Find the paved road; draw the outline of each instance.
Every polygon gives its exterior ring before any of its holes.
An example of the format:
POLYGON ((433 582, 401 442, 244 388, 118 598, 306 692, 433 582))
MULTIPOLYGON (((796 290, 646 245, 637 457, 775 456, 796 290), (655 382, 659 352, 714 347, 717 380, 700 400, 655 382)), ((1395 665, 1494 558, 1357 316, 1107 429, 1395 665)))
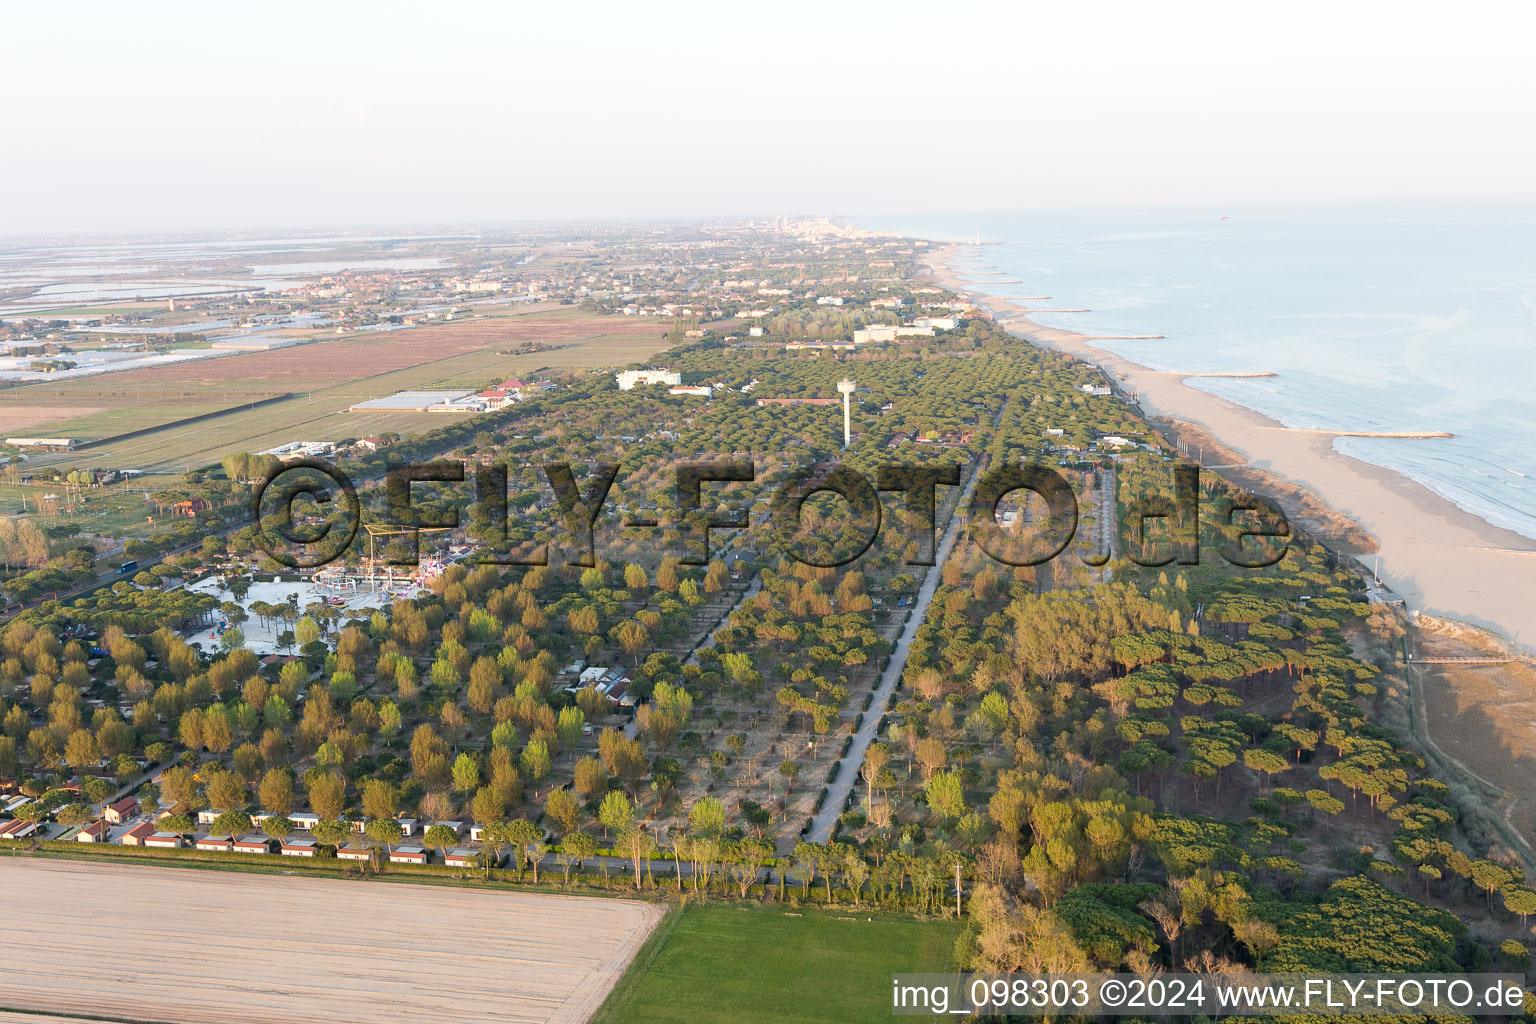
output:
POLYGON ((1119 556, 1118 543, 1118 532, 1117 478, 1115 467, 1111 465, 1100 473, 1100 487, 1099 506, 1097 516, 1100 529, 1100 541, 1098 552, 1107 555, 1112 560, 1119 556))
MULTIPOLYGON (((914 604, 860 727, 854 736, 847 753, 836 766, 820 811, 815 816, 806 837, 809 842, 828 842, 850 791, 857 781, 867 750, 876 737, 881 722, 901 677, 915 633, 924 620, 927 608, 941 579, 941 571, 957 540, 961 529, 962 512, 966 509, 981 472, 979 467, 973 471, 936 552, 935 564, 928 568, 914 604)), ((785 842, 791 848, 795 841, 793 837, 785 842)))
MULTIPOLYGON (((194 545, 189 543, 172 549, 163 554, 138 560, 138 567, 132 572, 126 574, 113 570, 101 574, 88 581, 32 599, 24 603, 10 606, 0 613, 0 624, 8 621, 26 610, 39 607, 49 601, 65 602, 79 596, 83 596, 121 581, 130 581, 138 572, 147 570, 168 558, 174 557, 193 549, 194 545)), ((200 535, 196 545, 202 544, 200 535)), ((220 533, 232 532, 233 528, 220 533)))

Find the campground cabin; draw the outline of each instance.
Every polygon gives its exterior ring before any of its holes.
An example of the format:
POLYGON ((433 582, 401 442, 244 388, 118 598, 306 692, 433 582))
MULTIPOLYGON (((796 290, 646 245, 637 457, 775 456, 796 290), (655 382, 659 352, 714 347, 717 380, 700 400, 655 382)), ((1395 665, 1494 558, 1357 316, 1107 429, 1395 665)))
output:
POLYGON ((482 856, 489 857, 489 852, 460 847, 449 850, 445 857, 445 865, 449 867, 462 868, 471 868, 478 867, 483 863, 482 856))
POLYGON ((389 863, 410 864, 428 864, 428 854, 424 848, 417 846, 401 846, 392 851, 389 855, 389 863))
POLYGON ((276 841, 266 837, 254 836, 247 836, 233 842, 232 847, 233 852, 253 854, 272 854, 276 841))
POLYGON ((310 838, 303 838, 299 839, 289 839, 282 842, 281 847, 281 855, 293 857, 314 857, 317 849, 317 840, 310 838))
POLYGON ((147 838, 155 834, 156 830, 152 824, 147 822, 143 822, 125 831, 118 839, 119 844, 127 846, 143 846, 147 838))
POLYGON ((108 834, 106 821, 98 820, 81 827, 74 837, 75 841, 81 843, 97 843, 106 841, 108 834))
POLYGON ((295 828, 307 831, 313 831, 316 826, 320 823, 321 819, 318 815, 311 812, 296 813, 289 816, 295 828))
POLYGON ((0 838, 9 839, 21 839, 29 837, 39 830, 38 823, 19 820, 0 823, 0 838))
POLYGON ((200 851, 213 852, 230 852, 232 847, 232 837, 210 835, 205 837, 197 839, 195 843, 195 848, 200 851))
POLYGON ((156 831, 144 839, 143 843, 144 847, 161 848, 181 848, 185 845, 183 837, 179 833, 156 831))
POLYGON ((369 861, 372 857, 372 851, 369 847, 352 844, 348 844, 339 848, 336 855, 338 859, 354 861, 369 861))
POLYGON ((104 808, 104 817, 111 824, 123 824, 130 818, 138 814, 140 810, 140 803, 135 797, 126 797, 104 808))

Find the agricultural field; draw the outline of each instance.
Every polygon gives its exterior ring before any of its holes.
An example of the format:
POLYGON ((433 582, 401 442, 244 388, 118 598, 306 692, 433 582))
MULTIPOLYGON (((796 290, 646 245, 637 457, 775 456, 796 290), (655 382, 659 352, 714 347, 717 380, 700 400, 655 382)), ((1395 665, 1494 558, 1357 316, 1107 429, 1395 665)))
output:
POLYGON ((954 921, 928 922, 906 917, 873 915, 851 911, 842 915, 810 910, 798 915, 779 910, 720 906, 689 906, 664 924, 627 973, 595 1020, 596 1024, 730 1024, 750 1020, 770 1020, 784 1024, 850 1024, 890 1019, 890 975, 899 972, 936 972, 947 970, 958 926, 954 921))
POLYGON ((19 431, 42 431, 48 437, 67 437, 82 441, 125 433, 245 405, 251 400, 269 397, 261 393, 248 396, 181 394, 156 396, 137 394, 132 396, 103 394, 78 401, 59 395, 31 394, 26 388, 0 394, 0 435, 13 436, 19 431))
POLYGON ((408 1011, 426 1012, 426 1019, 505 1024, 574 1024, 590 1017, 663 914, 655 905, 625 900, 479 891, 454 887, 359 882, 217 871, 200 872, 67 861, 29 861, 17 858, 0 870, 0 893, 13 914, 5 973, 0 976, 0 1008, 28 1012, 27 1020, 69 1020, 51 1015, 55 1009, 117 1019, 290 1024, 336 1021, 394 1024, 408 1011), (144 971, 145 950, 154 950, 154 971, 144 971))
POLYGON ((146 312, 163 308, 163 303, 144 301, 98 305, 93 304, 72 306, 54 307, 29 311, 27 315, 43 318, 82 316, 100 316, 146 312))
MULTIPOLYGON (((670 324, 644 321, 567 317, 555 313, 499 316, 392 331, 360 334, 303 345, 107 375, 114 392, 173 386, 222 388, 233 382, 252 390, 289 390, 334 385, 431 363, 453 356, 506 349, 534 341, 552 345, 595 342, 594 362, 611 365, 626 343, 641 349, 657 342, 670 324)), ((98 386, 89 381, 58 385, 59 392, 75 387, 88 392, 98 386)), ((568 366, 589 365, 583 360, 566 360, 568 366)))
POLYGON ((348 411, 354 403, 413 388, 482 386, 495 379, 541 372, 618 365, 641 360, 665 347, 666 322, 581 316, 557 311, 509 315, 324 341, 267 352, 257 352, 18 389, 14 397, 0 398, 0 422, 9 433, 24 428, 31 434, 96 438, 164 423, 164 429, 66 455, 38 456, 35 463, 66 468, 103 467, 172 472, 213 463, 231 450, 261 450, 298 439, 335 439, 390 432, 409 434, 444 425, 440 414, 348 411), (43 409, 69 415, 64 420, 33 414, 11 426, 12 407, 43 409), (244 411, 240 404, 290 392, 294 397, 244 411), (226 415, 185 425, 177 421, 219 409, 230 409, 226 415), (551 347, 518 355, 499 354, 533 342, 551 347))
MULTIPOLYGON (((21 400, 13 393, 0 398, 0 431, 10 434, 18 431, 29 430, 39 425, 47 425, 56 431, 71 419, 93 415, 105 411, 105 405, 83 405, 43 398, 30 400, 21 400)), ((75 436, 71 435, 49 435, 54 436, 75 436)))

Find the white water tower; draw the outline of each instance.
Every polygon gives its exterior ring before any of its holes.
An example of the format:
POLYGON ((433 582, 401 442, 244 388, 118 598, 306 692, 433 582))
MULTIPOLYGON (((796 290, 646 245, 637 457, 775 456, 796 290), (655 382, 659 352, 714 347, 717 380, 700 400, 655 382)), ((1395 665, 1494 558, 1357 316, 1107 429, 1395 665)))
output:
POLYGON ((844 448, 851 446, 851 395, 856 389, 856 384, 852 380, 844 379, 838 382, 837 387, 843 398, 844 438, 844 448))

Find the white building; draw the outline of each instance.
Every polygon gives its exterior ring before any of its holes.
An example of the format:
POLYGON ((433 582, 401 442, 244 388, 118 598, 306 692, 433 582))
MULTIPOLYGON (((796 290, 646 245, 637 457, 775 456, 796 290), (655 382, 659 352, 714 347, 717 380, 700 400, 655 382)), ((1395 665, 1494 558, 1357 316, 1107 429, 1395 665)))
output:
POLYGON ((675 371, 650 369, 652 370, 627 370, 616 373, 615 378, 620 391, 628 391, 639 385, 660 384, 672 386, 681 384, 681 373, 675 371))
POLYGON ((317 458, 331 456, 335 451, 335 443, 328 441, 297 441, 261 452, 260 454, 280 457, 304 457, 317 458))
POLYGON ((855 344, 861 344, 879 342, 888 342, 896 340, 898 328, 893 325, 878 325, 854 331, 853 340, 855 344))

